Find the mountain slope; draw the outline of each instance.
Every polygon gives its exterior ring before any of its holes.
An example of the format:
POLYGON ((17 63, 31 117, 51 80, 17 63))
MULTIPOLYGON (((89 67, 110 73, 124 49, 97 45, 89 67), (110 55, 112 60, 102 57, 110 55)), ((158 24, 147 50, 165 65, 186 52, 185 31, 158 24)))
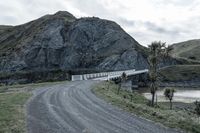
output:
POLYGON ((175 49, 172 51, 172 55, 176 57, 180 57, 196 61, 200 61, 200 39, 196 39, 198 40, 191 40, 179 43, 174 44, 171 46, 175 49))
POLYGON ((164 81, 180 82, 181 81, 200 81, 200 65, 172 65, 174 66, 169 66, 161 69, 160 71, 160 75, 164 81))
POLYGON ((22 25, 5 28, 0 33, 0 71, 38 70, 59 69, 65 70, 80 69, 114 70, 135 68, 136 69, 142 69, 147 67, 147 61, 144 47, 143 47, 123 30, 119 25, 114 22, 97 18, 83 18, 77 19, 71 13, 60 11, 53 15, 47 15, 36 20, 22 25))

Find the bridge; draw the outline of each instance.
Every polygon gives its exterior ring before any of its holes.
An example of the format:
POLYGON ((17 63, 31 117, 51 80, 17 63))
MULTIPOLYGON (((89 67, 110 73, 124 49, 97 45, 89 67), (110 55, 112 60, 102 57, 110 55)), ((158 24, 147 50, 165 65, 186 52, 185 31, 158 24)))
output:
POLYGON ((132 70, 116 71, 109 72, 93 73, 89 74, 77 75, 72 75, 71 79, 72 81, 83 80, 113 80, 121 77, 121 76, 124 71, 128 77, 131 76, 141 74, 148 73, 148 69, 140 70, 130 69, 132 70))

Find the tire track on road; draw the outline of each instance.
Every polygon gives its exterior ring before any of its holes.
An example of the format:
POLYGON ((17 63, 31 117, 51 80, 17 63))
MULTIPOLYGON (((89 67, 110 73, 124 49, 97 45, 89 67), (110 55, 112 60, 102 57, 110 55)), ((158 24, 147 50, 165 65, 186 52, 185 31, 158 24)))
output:
POLYGON ((29 133, 80 133, 84 132, 91 133, 178 133, 175 130, 168 128, 147 120, 134 116, 129 113, 122 110, 107 103, 101 99, 97 98, 91 91, 92 86, 100 81, 77 81, 75 82, 61 83, 61 84, 50 86, 42 89, 38 89, 34 91, 34 95, 31 99, 27 105, 27 125, 29 133))

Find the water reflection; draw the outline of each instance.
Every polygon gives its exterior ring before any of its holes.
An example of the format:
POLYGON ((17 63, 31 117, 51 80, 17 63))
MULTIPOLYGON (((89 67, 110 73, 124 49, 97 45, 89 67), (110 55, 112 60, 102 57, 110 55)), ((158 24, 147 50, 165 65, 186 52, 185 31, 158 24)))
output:
MULTIPOLYGON (((191 103, 197 100, 200 100, 200 90, 176 90, 176 91, 174 95, 173 101, 176 102, 178 102, 191 103)), ((157 93, 157 98, 158 102, 164 102, 168 101, 164 96, 164 90, 158 90, 157 93)), ((147 99, 151 100, 151 96, 152 97, 150 93, 143 93, 143 94, 147 99)))

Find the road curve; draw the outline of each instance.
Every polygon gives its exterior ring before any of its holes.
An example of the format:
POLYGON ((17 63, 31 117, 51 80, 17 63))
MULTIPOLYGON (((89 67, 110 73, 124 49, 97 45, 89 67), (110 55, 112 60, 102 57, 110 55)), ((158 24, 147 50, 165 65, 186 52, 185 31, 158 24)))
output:
POLYGON ((27 105, 27 127, 29 133, 175 133, 178 132, 146 120, 140 118, 132 115, 115 107, 96 97, 90 90, 91 86, 99 81, 77 81, 75 82, 62 83, 44 88, 38 89, 34 91, 34 95, 29 101, 27 105))

